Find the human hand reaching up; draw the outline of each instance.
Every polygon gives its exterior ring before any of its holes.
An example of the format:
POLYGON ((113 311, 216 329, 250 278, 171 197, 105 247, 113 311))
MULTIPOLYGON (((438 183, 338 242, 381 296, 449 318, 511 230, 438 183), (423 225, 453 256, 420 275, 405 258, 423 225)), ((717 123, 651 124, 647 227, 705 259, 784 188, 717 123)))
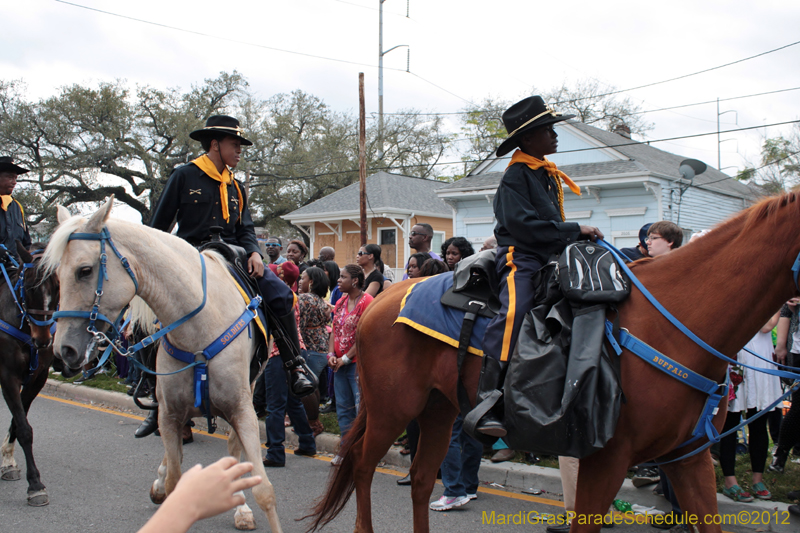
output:
POLYGON ((253 464, 248 462, 240 463, 232 457, 225 457, 205 468, 198 464, 184 473, 175 488, 156 513, 138 533, 185 533, 193 523, 199 520, 220 514, 245 503, 245 498, 237 492, 253 487, 261 482, 261 476, 240 477, 253 470, 253 464))

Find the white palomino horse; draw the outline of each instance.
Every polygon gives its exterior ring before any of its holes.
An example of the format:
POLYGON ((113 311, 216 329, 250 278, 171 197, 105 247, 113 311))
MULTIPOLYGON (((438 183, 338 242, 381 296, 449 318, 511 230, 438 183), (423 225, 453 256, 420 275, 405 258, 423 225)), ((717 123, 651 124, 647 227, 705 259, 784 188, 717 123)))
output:
MULTIPOLYGON (((59 207, 59 225, 46 251, 43 265, 50 270, 56 270, 61 280, 60 310, 88 312, 95 305, 101 261, 101 242, 97 240, 70 240, 72 233, 98 234, 106 228, 120 255, 130 262, 131 275, 113 252, 109 243, 105 244, 107 277, 102 284, 99 312, 112 320, 138 295, 165 326, 178 320, 197 308, 203 300, 200 252, 182 239, 148 227, 108 218, 113 202, 112 196, 88 221, 59 207), (137 291, 132 276, 139 282, 137 291)), ((237 459, 243 456, 254 465, 253 474, 262 476, 262 482, 252 489, 254 497, 267 516, 273 533, 281 533, 274 489, 268 479, 261 460, 258 421, 253 407, 249 369, 258 336, 244 332, 208 362, 209 394, 212 415, 222 417, 234 428, 228 439, 228 452, 237 459)), ((200 312, 168 334, 169 342, 174 346, 191 353, 201 352, 221 335, 243 314, 245 304, 220 255, 203 251, 207 273, 207 302, 200 312)), ((160 503, 172 492, 181 475, 182 447, 181 428, 190 418, 202 416, 200 409, 194 407, 193 369, 160 377, 156 382, 159 402, 159 425, 165 453, 149 495, 153 502, 160 503)), ((61 316, 54 340, 55 353, 70 368, 77 369, 97 358, 95 337, 87 330, 88 318, 61 316)), ((158 373, 174 372, 187 365, 166 353, 160 345, 156 365, 158 373)), ((236 509, 235 524, 238 529, 255 529, 255 523, 251 509, 245 504, 236 509)), ((97 329, 103 331, 109 325, 98 322, 97 329)))

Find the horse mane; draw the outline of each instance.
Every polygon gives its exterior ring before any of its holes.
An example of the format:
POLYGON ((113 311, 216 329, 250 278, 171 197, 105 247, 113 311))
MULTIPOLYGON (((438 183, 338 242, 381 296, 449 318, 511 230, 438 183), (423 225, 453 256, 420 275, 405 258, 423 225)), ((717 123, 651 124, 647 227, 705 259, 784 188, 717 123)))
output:
MULTIPOLYGON (((781 209, 792 204, 797 212, 800 213, 800 196, 797 191, 793 191, 774 196, 765 198, 749 208, 743 211, 739 216, 743 218, 744 225, 743 230, 745 232, 762 220, 776 217, 781 209)), ((734 220, 739 217, 734 217, 734 220)))
POLYGON ((155 314, 152 310, 139 296, 135 296, 131 302, 129 311, 130 315, 132 328, 137 326, 148 335, 156 333, 161 328, 157 323, 157 318, 155 314))
POLYGON ((86 218, 76 215, 59 225, 55 232, 52 236, 45 250, 41 265, 45 277, 54 273, 64 253, 69 242, 70 235, 87 222, 86 218))

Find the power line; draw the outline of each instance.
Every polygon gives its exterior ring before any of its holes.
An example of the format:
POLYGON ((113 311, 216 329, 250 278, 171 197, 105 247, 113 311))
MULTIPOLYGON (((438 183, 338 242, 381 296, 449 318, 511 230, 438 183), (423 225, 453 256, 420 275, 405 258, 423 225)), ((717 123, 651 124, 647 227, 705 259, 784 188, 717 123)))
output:
POLYGON ((800 40, 780 47, 738 60, 692 73, 683 75, 665 80, 650 83, 626 89, 618 90, 598 95, 586 97, 577 98, 572 101, 578 101, 593 98, 598 98, 640 89, 670 82, 679 80, 716 70, 740 63, 769 54, 800 44, 800 40))
MULTIPOLYGON (((796 151, 791 153, 790 153, 785 156, 775 160, 762 165, 762 166, 752 169, 751 170, 752 172, 756 172, 760 170, 769 166, 774 165, 792 157, 796 155, 800 154, 800 151, 796 151)), ((703 186, 715 183, 729 179, 736 179, 732 176, 726 176, 726 177, 715 180, 708 182, 702 183, 695 186, 703 186)))
MULTIPOLYGON (((716 99, 706 101, 679 105, 661 108, 633 112, 621 114, 621 116, 627 116, 665 111, 716 103, 716 99)), ((483 110, 448 112, 414 113, 383 113, 386 115, 399 116, 408 115, 431 116, 464 115, 490 110, 483 110)), ((800 87, 793 87, 784 89, 731 97, 725 98, 720 98, 719 102, 729 101, 754 97, 776 94, 784 92, 795 91, 800 90, 800 87)), ((556 102, 555 105, 557 105, 565 102, 556 102)))
MULTIPOLYGON (((715 135, 719 133, 714 131, 705 133, 695 134, 650 140, 645 143, 636 141, 609 145, 560 151, 559 154, 572 153, 596 150, 608 148, 617 148, 638 145, 648 145, 651 143, 661 142, 715 135)), ((429 167, 451 165, 461 165, 465 163, 480 163, 486 159, 477 159, 475 160, 466 160, 450 162, 441 162, 429 164, 421 164, 375 167, 368 168, 369 172, 384 170, 390 170, 402 168, 408 168, 429 167)), ((353 170, 348 170, 293 177, 281 177, 275 176, 276 179, 287 180, 313 179, 319 177, 346 174, 357 172, 357 168, 353 170)), ((725 134, 743 131, 793 124, 800 124, 800 120, 782 122, 755 126, 732 129, 719 132, 725 134)), ((257 184, 253 186, 263 186, 265 185, 257 184)))
MULTIPOLYGON (((146 20, 103 10, 63 0, 54 0, 57 2, 75 7, 141 23, 163 28, 200 36, 207 37, 234 43, 301 56, 330 61, 373 68, 377 68, 377 65, 323 56, 264 45, 231 38, 220 35, 210 34, 146 20)), ((393 70, 401 72, 406 70, 397 68, 385 67, 389 70, 393 70)))

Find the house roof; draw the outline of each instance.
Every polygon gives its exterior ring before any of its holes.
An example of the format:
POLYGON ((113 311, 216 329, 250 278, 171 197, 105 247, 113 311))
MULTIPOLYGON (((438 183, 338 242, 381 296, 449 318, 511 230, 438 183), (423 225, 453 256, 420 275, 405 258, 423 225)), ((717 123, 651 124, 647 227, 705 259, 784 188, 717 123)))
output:
MULTIPOLYGON (((388 211, 405 211, 432 216, 452 217, 452 209, 433 192, 447 184, 443 182, 388 173, 381 171, 366 178, 367 210, 368 217, 388 211)), ((356 182, 281 217, 288 220, 318 215, 350 214, 359 210, 359 183, 356 182)))
MULTIPOLYGON (((585 124, 571 121, 568 124, 596 140, 602 145, 611 147, 630 159, 603 162, 566 165, 560 167, 566 174, 575 179, 625 174, 642 174, 653 173, 671 179, 680 179, 679 166, 684 157, 661 150, 644 143, 634 141, 626 137, 585 124)), ((758 195, 754 189, 709 166, 704 173, 696 176, 693 185, 724 194, 748 199, 752 199, 758 195)), ((471 174, 453 183, 446 185, 442 190, 468 190, 496 188, 502 177, 503 172, 487 172, 471 174)))

